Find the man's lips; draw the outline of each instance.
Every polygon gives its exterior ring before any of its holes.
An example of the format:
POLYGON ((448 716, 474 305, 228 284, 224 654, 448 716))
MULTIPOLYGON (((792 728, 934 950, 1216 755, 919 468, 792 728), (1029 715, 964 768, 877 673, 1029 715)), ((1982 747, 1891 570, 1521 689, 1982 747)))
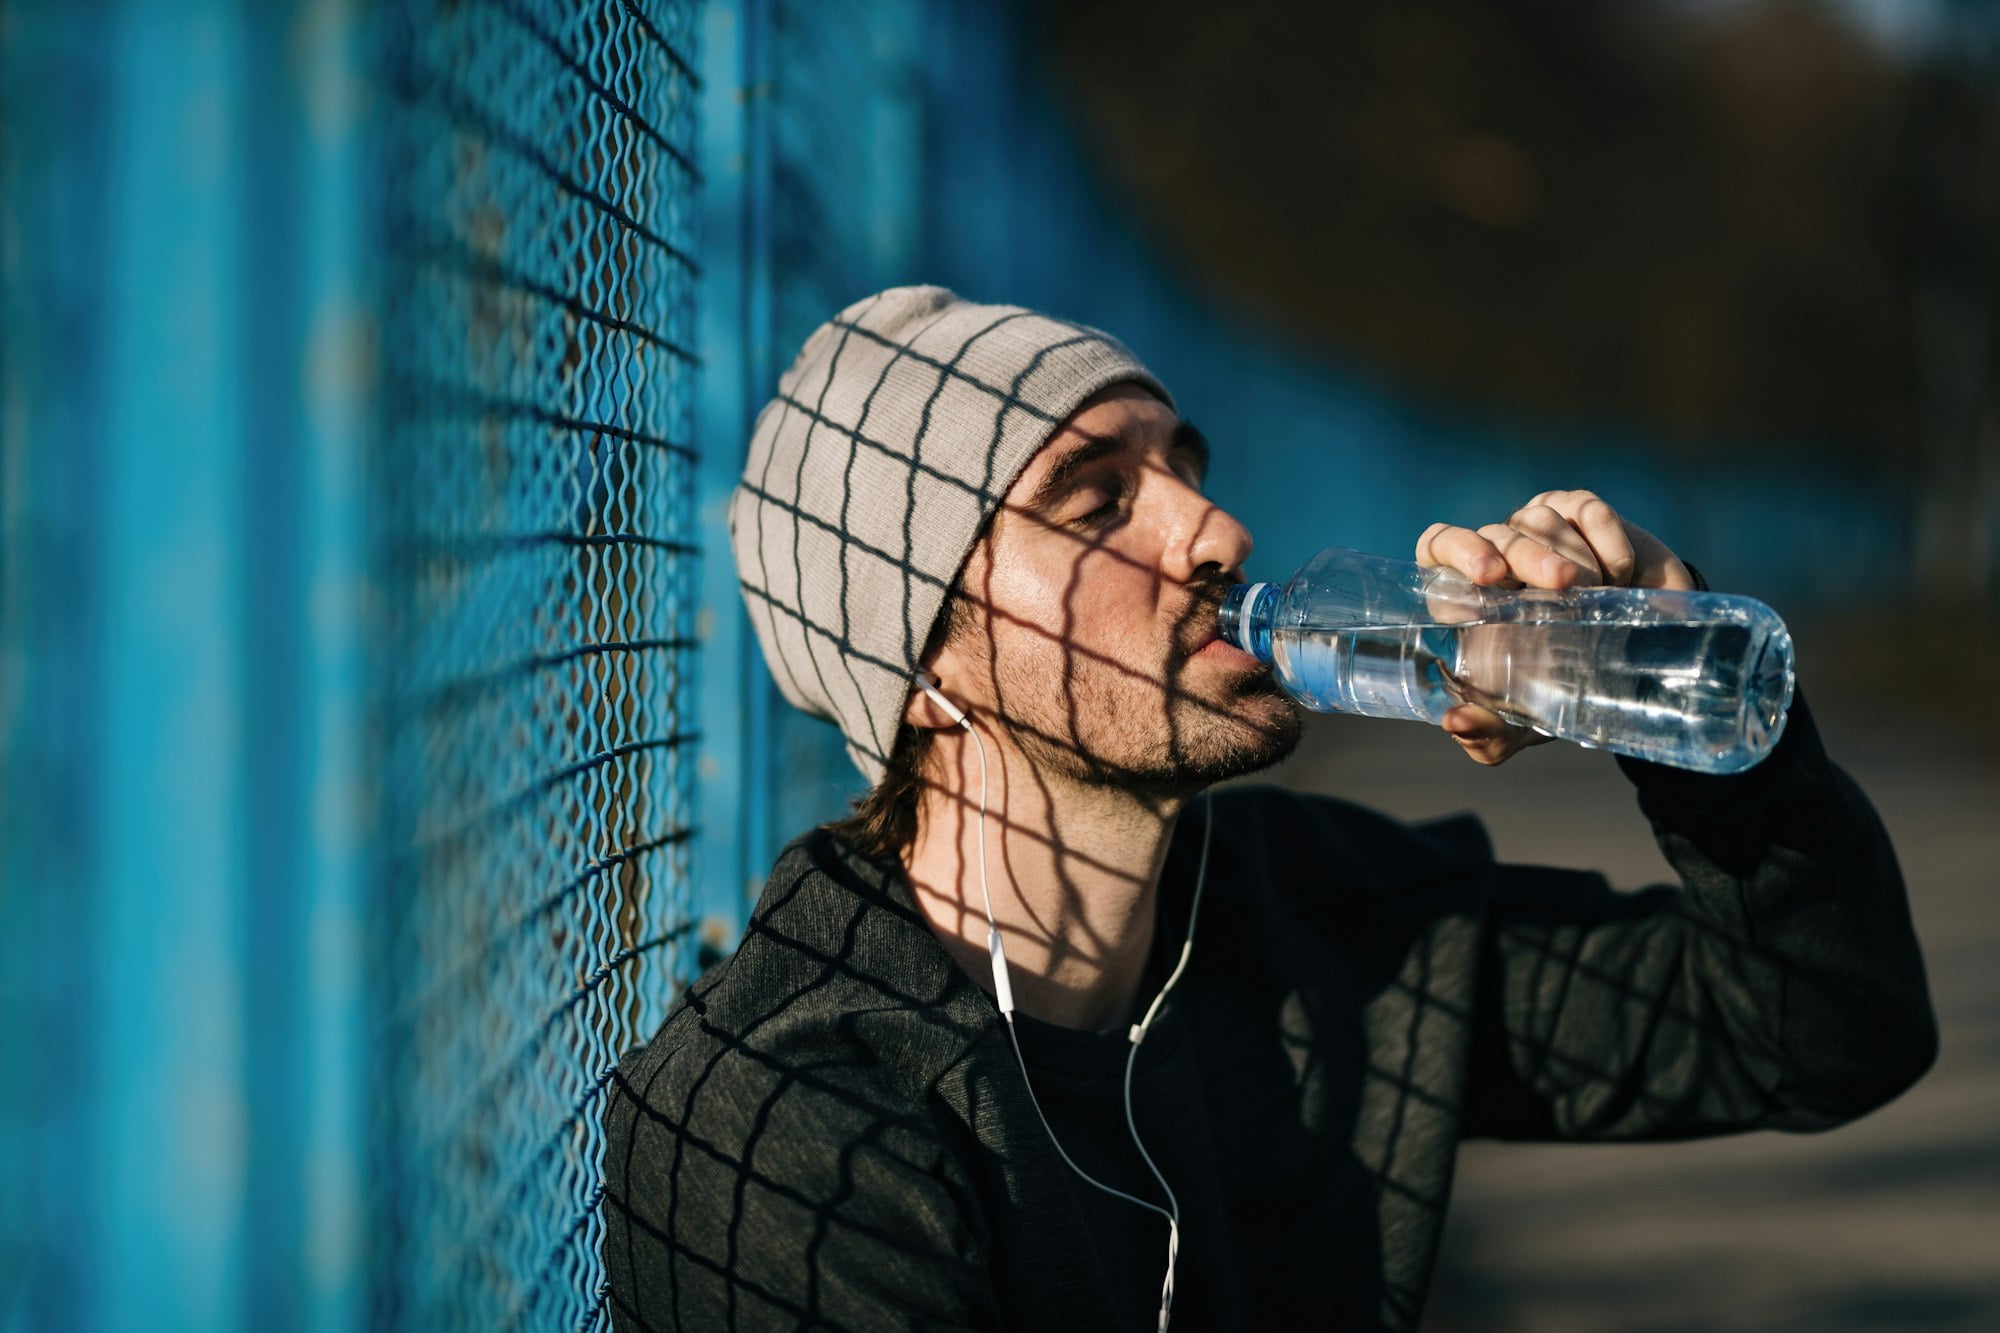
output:
POLYGON ((1259 659, 1217 635, 1212 634, 1190 654, 1191 658, 1215 661, 1228 665, 1261 669, 1265 665, 1259 659))
POLYGON ((1196 631, 1182 653, 1183 660, 1203 660, 1236 667, 1259 667, 1263 665, 1259 660, 1222 637, 1218 621, 1220 599, 1216 599, 1215 606, 1201 606, 1194 609, 1187 623, 1196 631))

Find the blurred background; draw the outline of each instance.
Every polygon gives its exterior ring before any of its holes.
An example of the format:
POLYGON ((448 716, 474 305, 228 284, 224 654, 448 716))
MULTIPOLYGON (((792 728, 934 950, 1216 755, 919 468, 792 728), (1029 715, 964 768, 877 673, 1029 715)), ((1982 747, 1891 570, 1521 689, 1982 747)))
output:
MULTIPOLYGON (((781 706, 748 639, 721 524, 752 417, 811 327, 881 285, 924 280, 1102 325, 1133 344, 1217 445, 1213 491, 1258 534, 1257 574, 1280 576, 1324 544, 1404 554, 1430 521, 1490 522, 1547 487, 1592 487, 1728 588, 1764 598, 1788 618, 1829 748, 1877 799, 1905 861, 1944 1030, 1938 1069, 1898 1103, 1836 1134, 1647 1148, 1468 1148, 1428 1321, 1437 1329, 1989 1329, 2000 1325, 1999 721, 1987 682, 2000 652, 2000 7, 1978 0, 1360 0, 1344 5, 1176 0, 235 0, 0 4, 0 1329, 600 1328, 596 1114, 616 1054, 651 1033, 679 986, 731 945, 778 846, 841 808, 856 784, 832 730, 781 706)), ((1591 866, 1636 887, 1666 870, 1604 756, 1551 744, 1488 772, 1421 727, 1321 718, 1277 779, 1415 816, 1479 809, 1508 859, 1591 866)))

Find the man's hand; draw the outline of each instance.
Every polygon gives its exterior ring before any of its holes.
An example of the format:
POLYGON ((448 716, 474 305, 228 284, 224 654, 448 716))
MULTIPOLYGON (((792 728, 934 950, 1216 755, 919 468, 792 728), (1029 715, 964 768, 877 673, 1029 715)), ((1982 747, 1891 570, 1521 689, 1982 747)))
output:
MULTIPOLYGON (((1479 584, 1549 588, 1602 585, 1691 590, 1696 586, 1685 565, 1658 539, 1622 518, 1609 504, 1587 489, 1539 493, 1504 523, 1493 523, 1474 529, 1437 522, 1425 530, 1415 546, 1418 563, 1451 567, 1479 584)), ((1500 764, 1525 747, 1549 739, 1475 704, 1461 704, 1445 714, 1442 725, 1474 760, 1488 766, 1500 764)))

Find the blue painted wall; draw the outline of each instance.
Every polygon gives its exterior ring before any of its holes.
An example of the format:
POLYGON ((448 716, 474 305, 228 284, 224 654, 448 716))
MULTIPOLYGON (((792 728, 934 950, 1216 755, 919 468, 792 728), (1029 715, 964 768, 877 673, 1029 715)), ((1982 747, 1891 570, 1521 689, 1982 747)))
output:
POLYGON ((6 15, 0 149, 0 405, 7 501, 4 536, 5 790, 0 936, 5 994, 0 1312, 13 1328, 348 1327, 357 1313, 364 1082, 357 1034, 363 826, 356 741, 362 700, 357 459, 368 331, 359 227, 356 13, 330 2, 249 8, 221 3, 111 6, 86 18, 61 5, 14 4, 6 15))

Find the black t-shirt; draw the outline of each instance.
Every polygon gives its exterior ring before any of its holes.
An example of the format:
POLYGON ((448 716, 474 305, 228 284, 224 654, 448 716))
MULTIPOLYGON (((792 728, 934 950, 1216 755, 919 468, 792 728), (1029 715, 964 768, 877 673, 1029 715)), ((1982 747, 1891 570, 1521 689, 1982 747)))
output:
MULTIPOLYGON (((1101 1033, 1064 1028, 1017 1013, 1014 1022, 1033 1094, 1057 1142, 1077 1166, 1101 1183, 1166 1210, 1169 1200, 1134 1143, 1126 1115, 1125 1076, 1132 1049, 1128 1024, 1101 1033)), ((1153 1023, 1133 1065, 1132 1110, 1141 1140, 1182 1209, 1175 1310, 1185 1328, 1199 1326, 1193 1316, 1215 1301, 1199 1276, 1190 1284, 1188 1272, 1207 1275, 1222 1268, 1190 1254, 1188 1232, 1205 1248, 1226 1242, 1226 1230, 1219 1226, 1204 1092, 1181 1008, 1170 993, 1153 1023)), ((1120 1309, 1121 1327, 1154 1329, 1168 1261, 1169 1222, 1157 1213, 1086 1185, 1080 1201, 1087 1218, 1088 1240, 1106 1288, 1129 1296, 1130 1310, 1120 1309)), ((1141 1018, 1170 975, 1185 940, 1185 911, 1158 923, 1148 961, 1139 982, 1133 1022, 1141 1018)), ((1162 900, 1180 906, 1186 867, 1176 861, 1163 876, 1162 900)))

